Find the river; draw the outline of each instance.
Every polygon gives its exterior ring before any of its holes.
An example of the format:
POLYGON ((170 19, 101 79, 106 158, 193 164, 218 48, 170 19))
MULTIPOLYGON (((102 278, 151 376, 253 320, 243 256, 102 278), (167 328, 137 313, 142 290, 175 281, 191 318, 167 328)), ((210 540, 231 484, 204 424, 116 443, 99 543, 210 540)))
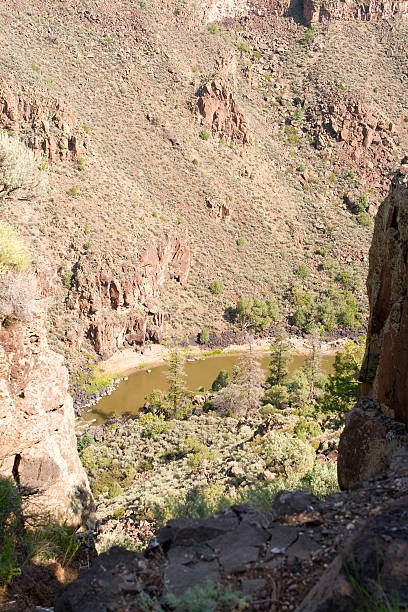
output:
MULTIPOLYGON (((122 415, 136 415, 144 403, 144 398, 154 389, 167 390, 168 384, 166 374, 168 365, 156 366, 150 370, 141 370, 129 375, 128 380, 123 380, 112 394, 104 397, 94 406, 82 414, 81 421, 87 423, 91 421, 95 424, 101 424, 111 417, 122 415)), ((186 377, 186 387, 193 392, 203 385, 206 390, 210 388, 212 383, 221 369, 225 369, 231 374, 233 366, 239 362, 240 355, 228 353, 220 355, 211 356, 193 361, 186 361, 185 365, 186 377)), ((289 375, 304 365, 305 355, 294 354, 289 365, 289 375)), ((331 372, 334 359, 334 355, 324 355, 321 359, 321 370, 327 373, 331 372)), ((263 369, 267 372, 269 359, 269 353, 263 353, 259 356, 263 369)))

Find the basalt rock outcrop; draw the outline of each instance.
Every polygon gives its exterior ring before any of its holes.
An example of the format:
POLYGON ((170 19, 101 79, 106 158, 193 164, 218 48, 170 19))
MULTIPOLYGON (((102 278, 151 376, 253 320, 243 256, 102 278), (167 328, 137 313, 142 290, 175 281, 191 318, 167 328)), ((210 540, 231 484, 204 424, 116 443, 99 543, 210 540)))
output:
POLYGON ((344 21, 350 20, 371 21, 379 21, 383 19, 395 18, 400 19, 408 18, 408 0, 388 0, 381 2, 377 0, 356 1, 356 0, 337 1, 317 0, 304 0, 303 7, 303 13, 305 21, 308 26, 321 22, 327 22, 335 20, 344 21))
POLYGON ((87 133, 79 124, 78 119, 64 107, 57 99, 39 94, 35 96, 21 93, 0 78, 0 127, 17 133, 27 145, 37 155, 41 155, 50 163, 67 160, 76 160, 86 153, 89 146, 87 133))
POLYGON ((199 113, 201 116, 203 126, 209 128, 213 136, 247 147, 251 146, 253 142, 245 116, 234 98, 230 87, 227 81, 224 77, 217 77, 203 85, 198 92, 198 100, 197 104, 199 113))
POLYGON ((393 123, 369 108, 365 102, 355 94, 333 92, 322 96, 316 104, 308 107, 306 111, 307 119, 307 129, 314 134, 316 148, 327 152, 341 168, 352 168, 373 187, 377 188, 380 194, 385 196, 388 186, 387 175, 390 169, 395 163, 394 153, 396 146, 396 133, 393 123), (334 141, 338 145, 333 148, 334 141))
POLYGON ((70 294, 67 303, 68 309, 77 311, 79 315, 79 325, 75 333, 69 333, 68 341, 79 344, 84 337, 88 337, 98 354, 110 354, 125 344, 143 345, 146 340, 160 341, 162 330, 168 315, 156 309, 150 300, 159 296, 167 279, 174 279, 182 285, 187 283, 190 270, 190 248, 185 242, 177 238, 167 238, 165 243, 161 245, 150 244, 139 257, 136 265, 123 264, 120 268, 108 255, 98 264, 89 260, 88 256, 81 257, 75 267, 70 294))
POLYGON ((63 363, 63 358, 48 348, 46 337, 44 317, 39 315, 30 325, 19 323, 0 328, 0 475, 14 478, 17 483, 28 491, 27 503, 30 512, 49 515, 78 526, 92 524, 93 501, 86 475, 81 465, 77 451, 72 400, 68 393, 68 372, 63 363))
POLYGON ((370 312, 366 351, 360 377, 362 383, 361 395, 371 397, 379 403, 383 412, 398 421, 408 424, 408 387, 407 383, 408 361, 408 175, 408 158, 404 158, 399 171, 393 179, 389 195, 380 206, 376 219, 369 259, 369 271, 367 283, 370 312))
POLYGON ((380 207, 377 214, 370 253, 369 273, 367 283, 370 311, 366 350, 360 374, 361 387, 360 391, 361 399, 347 416, 345 428, 340 438, 338 464, 339 485, 343 488, 350 488, 358 481, 385 470, 392 446, 407 441, 408 409, 408 387, 407 383, 408 361, 408 260, 408 158, 404 158, 399 170, 393 178, 389 194, 380 207))

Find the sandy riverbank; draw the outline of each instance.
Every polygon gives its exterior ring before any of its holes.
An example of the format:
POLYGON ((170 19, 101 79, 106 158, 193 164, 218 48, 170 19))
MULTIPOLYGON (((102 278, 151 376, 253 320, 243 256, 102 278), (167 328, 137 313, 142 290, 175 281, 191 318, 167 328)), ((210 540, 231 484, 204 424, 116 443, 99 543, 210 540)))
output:
MULTIPOLYGON (((108 375, 113 378, 121 376, 127 376, 141 369, 152 368, 163 364, 169 356, 170 348, 162 345, 150 345, 144 349, 143 353, 128 349, 124 349, 111 356, 108 360, 99 364, 100 372, 108 375)), ((321 349, 322 354, 327 355, 333 355, 344 347, 344 338, 330 342, 322 342, 321 349)), ((303 354, 307 352, 307 343, 304 339, 297 337, 292 337, 290 341, 295 352, 299 354, 303 354)), ((210 349, 193 345, 182 350, 187 354, 196 357, 202 357, 206 353, 212 352, 210 349)), ((251 347, 257 352, 264 352, 269 350, 270 343, 270 339, 266 338, 255 340, 251 347)), ((248 344, 233 344, 221 350, 221 354, 236 353, 240 353, 245 352, 248 348, 248 344)))

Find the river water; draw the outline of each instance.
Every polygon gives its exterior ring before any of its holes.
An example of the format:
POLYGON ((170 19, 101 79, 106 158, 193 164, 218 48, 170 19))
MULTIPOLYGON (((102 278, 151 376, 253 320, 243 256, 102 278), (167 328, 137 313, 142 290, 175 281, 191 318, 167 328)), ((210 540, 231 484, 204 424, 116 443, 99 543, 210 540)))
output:
MULTIPOLYGON (((94 406, 82 415, 81 420, 89 423, 91 421, 95 424, 101 424, 110 417, 122 415, 136 415, 145 402, 144 397, 154 389, 168 390, 168 383, 166 375, 168 365, 163 365, 147 370, 141 370, 129 375, 128 380, 122 381, 114 392, 109 396, 105 396, 94 406)), ((186 387, 193 392, 203 385, 206 390, 210 388, 212 383, 221 369, 225 369, 231 374, 233 366, 239 362, 240 354, 229 354, 211 356, 193 361, 186 361, 185 365, 186 377, 186 387)), ((304 365, 305 355, 294 354, 289 365, 289 375, 304 365)), ((321 370, 327 373, 331 372, 334 359, 334 355, 324 355, 321 360, 321 370)), ((269 360, 269 353, 263 353, 259 355, 262 368, 267 372, 269 360)))

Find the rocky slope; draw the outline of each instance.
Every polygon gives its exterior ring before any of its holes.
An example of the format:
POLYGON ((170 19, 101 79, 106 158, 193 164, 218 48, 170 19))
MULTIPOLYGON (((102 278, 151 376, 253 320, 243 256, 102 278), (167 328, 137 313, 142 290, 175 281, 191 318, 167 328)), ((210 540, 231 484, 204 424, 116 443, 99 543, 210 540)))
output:
MULTIPOLYGON (((228 327, 223 313, 242 293, 263 296, 274 293, 283 298, 285 315, 293 314, 286 300, 292 286, 300 281, 294 272, 302 262, 311 272, 302 282, 303 288, 320 296, 322 289, 334 282, 320 254, 329 252, 339 272, 346 266, 359 277, 365 276, 370 229, 358 223, 351 210, 355 199, 365 192, 370 212, 388 187, 388 175, 408 137, 405 54, 408 32, 401 2, 384 5, 384 15, 395 14, 395 20, 343 21, 340 14, 311 31, 301 24, 301 6, 285 2, 210 2, 195 4, 156 0, 140 4, 122 0, 116 3, 72 0, 57 5, 46 0, 5 2, 0 13, 2 56, 0 60, 0 126, 13 131, 48 162, 51 190, 45 200, 1 202, 1 216, 17 225, 36 257, 57 272, 49 315, 52 346, 74 361, 91 354, 109 354, 125 343, 138 344, 151 337, 195 335, 203 326, 219 331, 228 327), (106 298, 112 281, 128 294, 125 284, 130 282, 130 301, 106 298), (143 265, 143 253, 164 250, 170 262, 158 261, 152 267, 143 265), (224 292, 215 298, 207 288, 216 279, 224 285, 224 292), (92 297, 96 310, 85 307, 81 295, 92 297), (190 274, 176 272, 174 266, 188 266, 190 274)), ((377 5, 370 3, 370 14, 380 14, 377 5)), ((363 303, 363 293, 357 288, 356 297, 363 303)))
POLYGON ((92 524, 93 502, 86 475, 81 465, 77 451, 72 400, 68 393, 68 373, 61 356, 49 349, 46 338, 44 311, 42 307, 42 313, 29 325, 18 323, 0 327, 0 439, 0 475, 12 477, 28 493, 27 502, 28 511, 37 514, 51 516, 75 525, 86 527, 92 524))

